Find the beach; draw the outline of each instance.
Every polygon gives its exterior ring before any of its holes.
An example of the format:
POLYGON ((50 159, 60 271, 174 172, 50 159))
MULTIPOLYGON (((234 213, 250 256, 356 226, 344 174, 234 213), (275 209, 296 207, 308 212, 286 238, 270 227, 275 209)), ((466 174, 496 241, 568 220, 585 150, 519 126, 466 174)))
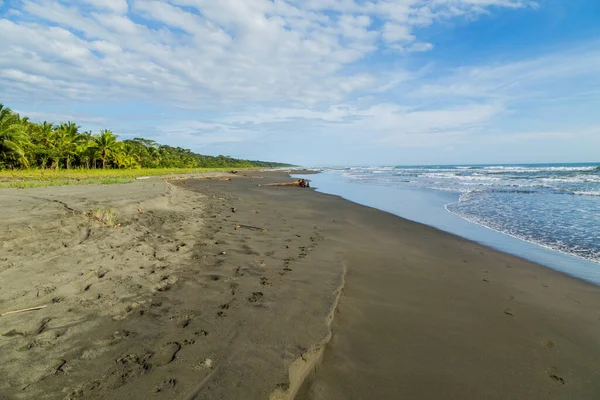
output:
POLYGON ((303 188, 263 186, 272 182, 292 181, 286 172, 242 171, 236 174, 221 173, 197 179, 162 180, 155 178, 129 184, 0 190, 2 227, 0 250, 0 313, 42 306, 46 308, 0 316, 0 398, 15 399, 95 398, 256 399, 531 399, 592 399, 600 396, 600 288, 517 257, 500 252, 444 232, 333 196, 303 188), (118 217, 113 221, 99 220, 97 210, 110 210, 118 217))

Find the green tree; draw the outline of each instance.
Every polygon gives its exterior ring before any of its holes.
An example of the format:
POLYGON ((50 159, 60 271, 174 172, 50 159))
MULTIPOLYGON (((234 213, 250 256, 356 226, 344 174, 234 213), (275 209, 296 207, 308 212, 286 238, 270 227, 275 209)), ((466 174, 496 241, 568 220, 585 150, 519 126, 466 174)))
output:
POLYGON ((137 138, 121 141, 110 130, 105 130, 95 135, 90 132, 79 133, 80 127, 73 122, 62 123, 58 125, 49 122, 33 123, 26 117, 22 117, 0 104, 0 168, 22 168, 32 166, 43 168, 70 168, 74 167, 97 168, 98 161, 102 159, 102 168, 114 167, 121 168, 161 168, 231 167, 235 168, 250 167, 288 166, 283 164, 233 159, 228 156, 208 156, 195 153, 188 149, 163 145, 149 139, 137 138))
POLYGON ((28 167, 29 163, 25 151, 26 147, 29 142, 25 127, 17 114, 15 114, 9 109, 0 104, 0 162, 6 165, 13 167, 17 166, 28 167))
POLYGON ((79 162, 79 165, 84 166, 89 169, 93 167, 95 168, 95 160, 98 155, 98 151, 97 146, 92 133, 90 132, 85 132, 82 134, 80 134, 80 138, 78 141, 76 149, 76 155, 79 162))
MULTIPOLYGON (((66 122, 68 123, 63 123, 55 130, 56 134, 56 139, 55 146, 59 159, 64 159, 66 168, 70 170, 70 163, 73 156, 77 154, 77 148, 81 145, 83 138, 78 132, 79 128, 74 122, 66 122)), ((57 163, 57 169, 59 164, 57 163)))
POLYGON ((95 136, 94 139, 100 157, 102 161, 102 168, 105 169, 108 161, 109 157, 117 153, 120 149, 119 143, 117 140, 117 136, 109 130, 104 130, 100 132, 100 134, 95 136))
POLYGON ((47 165, 49 160, 53 160, 55 162, 59 162, 55 159, 55 128, 54 124, 44 121, 43 123, 33 124, 29 135, 30 143, 30 147, 29 156, 31 160, 41 168, 44 169, 47 165))

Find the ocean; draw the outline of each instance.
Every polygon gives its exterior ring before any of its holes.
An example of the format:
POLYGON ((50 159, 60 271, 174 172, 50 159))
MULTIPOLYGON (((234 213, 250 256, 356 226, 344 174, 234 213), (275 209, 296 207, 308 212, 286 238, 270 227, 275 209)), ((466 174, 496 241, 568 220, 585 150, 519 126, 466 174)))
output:
POLYGON ((434 226, 438 228, 545 265, 574 276, 600 284, 600 164, 578 164, 466 165, 416 166, 373 166, 334 168, 321 168, 321 174, 306 176, 319 191, 339 195, 355 202, 387 211, 408 219, 434 226))

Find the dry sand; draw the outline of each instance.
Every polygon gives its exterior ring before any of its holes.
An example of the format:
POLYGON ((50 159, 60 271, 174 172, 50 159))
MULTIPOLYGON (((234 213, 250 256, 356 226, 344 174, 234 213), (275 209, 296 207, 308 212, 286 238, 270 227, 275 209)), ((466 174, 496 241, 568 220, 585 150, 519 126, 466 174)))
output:
POLYGON ((165 182, 155 179, 124 185, 66 187, 0 191, 0 241, 0 313, 48 304, 45 309, 0 317, 0 398, 31 399, 58 398, 279 399, 295 397, 303 399, 599 399, 600 393, 600 289, 545 268, 413 222, 303 188, 262 186, 258 184, 290 179, 283 173, 250 172, 231 176, 232 180, 206 179, 165 182), (111 208, 118 212, 120 227, 107 227, 81 213, 97 208, 111 208))

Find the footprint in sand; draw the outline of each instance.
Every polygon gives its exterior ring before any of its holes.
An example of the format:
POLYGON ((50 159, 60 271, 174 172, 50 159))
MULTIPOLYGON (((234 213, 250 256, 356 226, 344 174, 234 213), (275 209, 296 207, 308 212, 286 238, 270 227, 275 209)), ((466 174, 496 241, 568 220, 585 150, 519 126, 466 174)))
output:
POLYGON ((164 346, 156 353, 152 356, 151 360, 154 365, 160 367, 169 364, 175 360, 178 352, 183 348, 179 342, 169 342, 164 346))
POLYGON ((226 316, 226 312, 224 311, 228 310, 235 299, 234 299, 228 303, 223 304, 220 306, 221 310, 222 311, 217 312, 217 316, 221 317, 225 317, 226 316))
POLYGON ((155 388, 155 393, 160 393, 172 389, 176 386, 177 382, 177 380, 173 378, 166 380, 155 388))
POLYGON ((273 285, 269 282, 268 278, 265 277, 261 277, 260 280, 260 284, 264 286, 270 285, 268 286, 273 285))
POLYGON ((178 325, 182 328, 184 328, 188 327, 191 321, 191 319, 189 318, 185 318, 181 320, 178 325))
POLYGON ((262 298, 263 297, 263 293, 261 292, 253 292, 252 296, 249 297, 248 300, 251 303, 255 303, 259 302, 262 298))

